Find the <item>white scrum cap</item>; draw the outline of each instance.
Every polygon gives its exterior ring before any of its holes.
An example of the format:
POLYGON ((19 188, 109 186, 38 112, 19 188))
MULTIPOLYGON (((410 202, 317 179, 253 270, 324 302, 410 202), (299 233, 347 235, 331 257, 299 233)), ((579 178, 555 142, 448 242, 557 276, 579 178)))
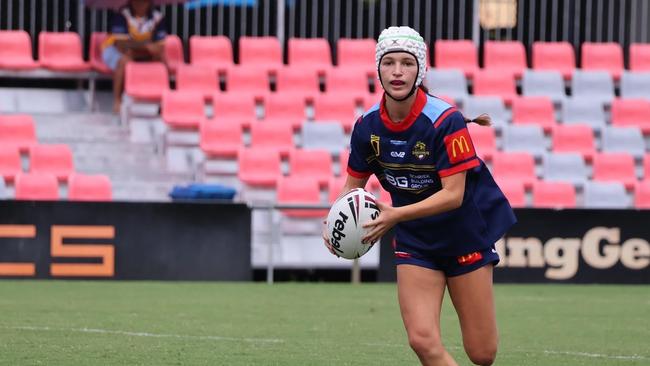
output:
POLYGON ((417 60, 419 69, 415 85, 416 88, 422 83, 427 69, 427 59, 426 57, 427 47, 423 39, 417 31, 407 26, 391 26, 381 32, 376 45, 376 66, 378 71, 381 58, 386 54, 393 52, 406 52, 412 54, 417 60))

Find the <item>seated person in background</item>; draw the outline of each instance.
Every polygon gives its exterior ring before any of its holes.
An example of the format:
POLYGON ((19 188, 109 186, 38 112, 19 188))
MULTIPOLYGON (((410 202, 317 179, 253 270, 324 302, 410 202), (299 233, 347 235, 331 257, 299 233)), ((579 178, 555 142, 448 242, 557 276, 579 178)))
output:
POLYGON ((105 64, 114 71, 113 76, 113 88, 114 96, 113 113, 119 113, 121 105, 121 100, 124 84, 125 65, 130 61, 163 61, 164 41, 167 34, 163 14, 159 11, 154 9, 152 0, 129 0, 127 4, 118 11, 111 20, 110 35, 103 45, 102 57, 105 64))

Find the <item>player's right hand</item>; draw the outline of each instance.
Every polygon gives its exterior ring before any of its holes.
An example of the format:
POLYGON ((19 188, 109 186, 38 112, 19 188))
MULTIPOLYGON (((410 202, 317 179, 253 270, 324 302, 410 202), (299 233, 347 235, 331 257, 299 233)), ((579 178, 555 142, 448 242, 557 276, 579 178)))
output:
POLYGON ((332 246, 329 241, 329 238, 327 230, 327 221, 325 220, 324 219, 323 224, 324 224, 322 233, 322 237, 324 241, 324 243, 329 252, 337 257, 340 257, 336 252, 332 246))

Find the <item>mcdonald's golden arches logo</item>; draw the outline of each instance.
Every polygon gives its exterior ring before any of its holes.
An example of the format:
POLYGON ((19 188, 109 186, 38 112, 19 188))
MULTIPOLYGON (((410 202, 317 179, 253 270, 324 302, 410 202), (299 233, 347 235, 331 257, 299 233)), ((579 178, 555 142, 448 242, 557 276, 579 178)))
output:
POLYGON ((450 164, 454 164, 466 160, 475 156, 475 152, 467 128, 464 128, 456 132, 445 137, 444 140, 450 164))

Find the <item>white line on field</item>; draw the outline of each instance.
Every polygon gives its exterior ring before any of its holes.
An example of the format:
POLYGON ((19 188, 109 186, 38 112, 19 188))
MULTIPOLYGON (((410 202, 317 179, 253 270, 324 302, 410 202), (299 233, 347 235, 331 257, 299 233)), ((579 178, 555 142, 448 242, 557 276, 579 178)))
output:
POLYGON ((119 330, 115 330, 88 328, 61 328, 42 326, 0 326, 0 328, 16 330, 37 331, 58 331, 71 332, 86 333, 107 334, 129 336, 141 337, 164 338, 173 338, 184 339, 203 340, 244 342, 257 343, 280 343, 285 342, 281 339, 267 338, 250 338, 244 337, 240 338, 236 337, 210 336, 211 335, 201 336, 174 334, 163 334, 144 332, 136 332, 119 330))

